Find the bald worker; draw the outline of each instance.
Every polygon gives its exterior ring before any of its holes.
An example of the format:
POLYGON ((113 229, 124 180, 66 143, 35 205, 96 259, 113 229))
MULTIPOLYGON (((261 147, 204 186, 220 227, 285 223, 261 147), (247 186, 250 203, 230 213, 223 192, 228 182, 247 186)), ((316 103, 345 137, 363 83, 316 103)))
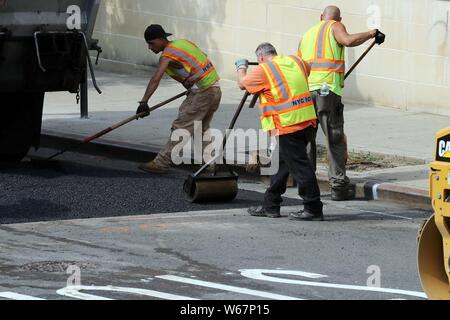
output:
MULTIPOLYGON (((373 38, 378 45, 384 42, 384 34, 376 29, 361 33, 349 34, 342 21, 340 9, 335 6, 327 6, 320 17, 320 22, 306 32, 299 46, 299 56, 311 65, 311 73, 309 77, 309 84, 320 125, 326 137, 329 163, 329 178, 333 201, 352 200, 355 196, 355 185, 351 183, 346 174, 346 166, 347 148, 346 137, 344 133, 344 122, 342 98, 345 72, 345 47, 356 47, 373 38)), ((314 167, 316 166, 316 147, 314 139, 309 149, 309 155, 314 167)))

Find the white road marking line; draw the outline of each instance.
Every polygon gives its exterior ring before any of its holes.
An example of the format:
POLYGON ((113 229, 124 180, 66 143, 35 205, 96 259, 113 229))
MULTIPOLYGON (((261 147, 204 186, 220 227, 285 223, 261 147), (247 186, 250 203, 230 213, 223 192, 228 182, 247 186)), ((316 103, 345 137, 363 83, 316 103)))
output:
MULTIPOLYGON (((84 227, 86 222, 89 222, 91 226, 94 222, 109 223, 115 223, 123 221, 137 221, 156 220, 177 219, 182 218, 213 217, 230 216, 242 214, 244 216, 247 208, 236 208, 232 209, 227 209, 203 211, 172 212, 168 213, 151 213, 147 215, 137 215, 112 217, 108 217, 85 219, 76 219, 68 221, 57 221, 59 224, 64 223, 70 226, 80 227, 80 226, 84 227), (170 213, 174 216, 169 216, 170 213)), ((18 226, 22 227, 25 226, 32 226, 47 225, 50 223, 46 221, 42 222, 34 222, 15 224, 8 225, 12 228, 18 226)))
MULTIPOLYGON (((398 215, 390 214, 376 211, 370 210, 365 210, 347 206, 339 205, 335 203, 332 205, 339 209, 348 210, 352 210, 357 211, 363 213, 369 213, 374 214, 387 216, 392 217, 399 218, 407 220, 414 220, 414 218, 406 217, 398 215)), ((415 209, 410 209, 413 210, 415 209)))
MULTIPOLYGON (((235 214, 237 213, 236 209, 226 209, 228 210, 224 210, 212 211, 213 212, 218 212, 216 213, 211 213, 211 211, 210 210, 208 214, 199 213, 195 211, 190 212, 186 212, 189 214, 182 215, 178 215, 174 211, 175 216, 170 216, 148 217, 138 217, 135 219, 129 216, 127 220, 139 220, 156 220, 160 219, 165 220, 170 219, 188 218, 205 217, 211 217, 230 216, 231 214, 235 214)), ((246 208, 242 208, 243 211, 246 208)))
POLYGON ((407 220, 414 220, 413 218, 405 217, 397 215, 390 214, 379 212, 371 211, 356 209, 362 213, 368 213, 380 215, 392 217, 399 218, 407 220))
POLYGON ((153 297, 162 299, 171 300, 199 300, 197 299, 185 296, 171 294, 152 290, 141 289, 135 288, 119 287, 111 286, 70 286, 61 289, 57 291, 57 294, 64 296, 82 300, 115 300, 95 295, 78 292, 82 290, 87 291, 97 291, 118 292, 123 293, 140 295, 153 297))
POLYGON ((378 189, 378 187, 381 185, 379 184, 375 184, 374 186, 373 184, 372 191, 373 199, 375 200, 379 200, 378 189))
POLYGON ((281 295, 263 291, 255 290, 233 286, 210 282, 207 281, 195 280, 188 278, 170 275, 166 275, 162 276, 156 276, 156 278, 171 281, 189 284, 216 289, 238 293, 254 296, 271 299, 278 300, 302 300, 304 299, 289 296, 281 295))
POLYGON ((44 301, 45 299, 35 297, 27 295, 24 295, 12 292, 0 292, 0 297, 3 298, 14 300, 28 301, 44 301))
POLYGON ((278 270, 272 270, 244 269, 240 271, 242 276, 252 279, 279 283, 292 284, 307 286, 320 287, 349 290, 353 290, 375 292, 395 294, 402 295, 412 296, 426 299, 427 297, 425 293, 421 292, 397 289, 384 288, 361 286, 329 283, 325 283, 306 281, 283 278, 264 275, 264 273, 277 274, 285 274, 298 275, 300 271, 290 271, 286 270, 282 272, 278 270))

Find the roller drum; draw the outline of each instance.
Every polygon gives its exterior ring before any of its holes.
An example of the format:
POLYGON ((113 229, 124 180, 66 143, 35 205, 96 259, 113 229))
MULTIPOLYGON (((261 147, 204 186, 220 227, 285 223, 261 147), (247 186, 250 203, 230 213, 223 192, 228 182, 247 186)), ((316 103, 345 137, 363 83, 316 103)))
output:
POLYGON ((190 175, 184 183, 184 191, 186 200, 193 203, 214 202, 226 202, 233 201, 236 197, 238 193, 238 177, 233 175, 227 176, 218 176, 196 177, 190 175))
POLYGON ((426 221, 419 232, 418 239, 418 269, 423 290, 424 290, 428 298, 434 300, 450 300, 450 291, 449 280, 447 276, 444 264, 443 247, 442 237, 436 225, 434 215, 426 221))

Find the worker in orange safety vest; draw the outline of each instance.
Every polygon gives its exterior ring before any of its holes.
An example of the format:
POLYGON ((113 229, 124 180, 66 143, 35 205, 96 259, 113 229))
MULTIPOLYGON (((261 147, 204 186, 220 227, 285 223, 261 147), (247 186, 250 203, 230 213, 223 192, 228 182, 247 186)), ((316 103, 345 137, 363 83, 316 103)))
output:
MULTIPOLYGON (((337 201, 349 200, 355 198, 355 185, 351 183, 346 174, 347 142, 344 132, 344 106, 342 102, 342 97, 344 85, 345 67, 345 47, 353 47, 361 45, 370 39, 375 38, 377 44, 384 43, 384 35, 377 29, 366 32, 349 35, 342 21, 340 10, 337 6, 327 6, 320 17, 320 22, 306 32, 300 44, 298 54, 303 59, 311 65, 311 73, 309 77, 309 85, 320 125, 327 139, 329 166, 329 176, 332 195, 332 200, 337 201)), ((309 149, 309 155, 314 167, 316 167, 316 151, 315 138, 309 149)))
MULTIPOLYGON (((144 36, 150 50, 157 54, 162 52, 157 69, 150 81, 143 97, 139 103, 137 113, 149 112, 148 102, 158 87, 162 78, 165 73, 180 83, 189 90, 187 97, 180 107, 178 116, 171 126, 172 133, 178 129, 187 130, 193 138, 194 132, 194 122, 198 121, 202 123, 203 134, 209 129, 214 114, 219 107, 222 93, 219 82, 220 78, 214 66, 205 53, 189 40, 181 39, 171 41, 167 38, 173 34, 165 32, 162 26, 153 24, 146 29, 144 36)), ((172 149, 180 142, 169 140, 153 161, 140 165, 139 168, 144 171, 154 173, 166 173, 172 164, 172 149)))
POLYGON ((299 195, 304 199, 304 209, 299 212, 292 212, 289 217, 293 220, 323 221, 323 204, 320 198, 320 191, 315 173, 307 155, 306 146, 314 136, 316 123, 316 115, 308 84, 309 65, 296 55, 290 56, 278 55, 276 49, 269 43, 263 43, 255 51, 260 65, 247 74, 248 60, 242 59, 236 61, 238 76, 238 81, 240 88, 254 94, 259 94, 260 100, 261 125, 263 130, 278 138, 279 165, 278 172, 271 177, 271 184, 265 193, 263 206, 250 208, 248 211, 251 216, 276 218, 280 217, 280 208, 282 201, 282 196, 286 191, 287 183, 290 173, 297 183, 299 195))

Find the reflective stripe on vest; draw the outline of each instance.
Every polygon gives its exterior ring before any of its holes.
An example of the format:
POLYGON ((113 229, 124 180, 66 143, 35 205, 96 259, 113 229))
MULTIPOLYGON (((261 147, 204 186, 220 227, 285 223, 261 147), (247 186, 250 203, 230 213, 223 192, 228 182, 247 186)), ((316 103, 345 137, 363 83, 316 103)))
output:
POLYGON ((183 68, 177 69, 173 68, 172 72, 173 71, 175 74, 171 76, 177 79, 176 80, 183 82, 189 77, 189 73, 183 68))
POLYGON ((274 106, 265 106, 261 107, 263 114, 267 115, 272 114, 277 114, 283 111, 285 111, 294 108, 296 109, 306 107, 312 104, 313 102, 312 97, 308 94, 304 94, 306 95, 294 98, 293 99, 293 100, 286 103, 284 103, 274 106))
POLYGON ((166 56, 182 64, 183 68, 178 69, 173 67, 169 67, 166 72, 175 79, 181 82, 189 81, 196 84, 200 89, 204 89, 208 88, 220 79, 212 63, 207 57, 196 45, 189 41, 180 39, 182 40, 176 40, 170 43, 163 51, 163 56, 166 56))
POLYGON ((200 67, 200 71, 199 69, 198 72, 193 75, 189 77, 189 80, 195 82, 207 75, 210 72, 214 70, 214 67, 210 61, 208 61, 207 60, 206 65, 200 67))
POLYGON ((345 62, 333 62, 335 61, 327 62, 322 62, 310 61, 309 63, 311 66, 311 70, 318 71, 328 71, 341 72, 341 73, 345 72, 345 62))
POLYGON ((305 34, 300 44, 298 55, 305 61, 311 65, 311 72, 308 80, 311 91, 318 90, 325 82, 329 86, 331 91, 342 97, 342 90, 344 86, 345 62, 345 48, 338 43, 333 35, 332 28, 336 21, 322 21, 309 29, 305 34))
POLYGON ((172 47, 168 45, 164 51, 165 55, 169 55, 172 56, 178 60, 180 59, 187 63, 191 69, 195 69, 195 70, 200 68, 200 62, 194 57, 183 51, 177 48, 172 47))
POLYGON ((275 85, 279 88, 279 91, 281 95, 279 98, 281 100, 285 100, 289 98, 289 94, 288 94, 286 86, 281 74, 278 70, 273 62, 268 62, 267 64, 269 67, 272 74, 276 81, 275 85))
POLYGON ((302 70, 303 73, 305 77, 305 79, 308 79, 308 74, 306 68, 306 66, 305 66, 303 61, 299 58, 293 55, 291 56, 290 56, 299 66, 302 70))
POLYGON ((188 80, 192 81, 194 83, 196 82, 214 70, 212 63, 208 61, 206 65, 207 66, 201 67, 201 68, 198 72, 191 76, 184 68, 176 69, 171 70, 177 75, 178 79, 182 82, 188 80))
POLYGON ((261 120, 263 131, 270 131, 275 129, 275 122, 272 116, 278 116, 282 127, 287 127, 302 123, 311 120, 316 119, 316 115, 312 98, 309 91, 306 67, 300 58, 293 56, 277 56, 272 61, 261 65, 271 85, 270 91, 261 93, 260 96, 261 100, 260 109, 262 113, 261 120), (272 94, 274 102, 268 103, 268 94, 272 94))
MULTIPOLYGON (((334 51, 338 51, 345 50, 342 48, 333 48, 330 38, 331 34, 331 28, 337 21, 328 21, 326 22, 322 22, 317 33, 316 38, 314 53, 314 57, 305 56, 301 49, 299 50, 300 54, 311 66, 311 71, 325 71, 343 73, 345 72, 345 60, 343 60, 343 51, 338 57, 334 56, 339 53, 334 51)), ((307 46, 313 45, 311 43, 301 44, 307 46)))
POLYGON ((315 58, 318 59, 323 59, 325 55, 325 51, 327 38, 327 35, 330 29, 333 24, 330 20, 329 22, 324 23, 319 30, 319 34, 317 38, 316 45, 316 54, 315 58))

